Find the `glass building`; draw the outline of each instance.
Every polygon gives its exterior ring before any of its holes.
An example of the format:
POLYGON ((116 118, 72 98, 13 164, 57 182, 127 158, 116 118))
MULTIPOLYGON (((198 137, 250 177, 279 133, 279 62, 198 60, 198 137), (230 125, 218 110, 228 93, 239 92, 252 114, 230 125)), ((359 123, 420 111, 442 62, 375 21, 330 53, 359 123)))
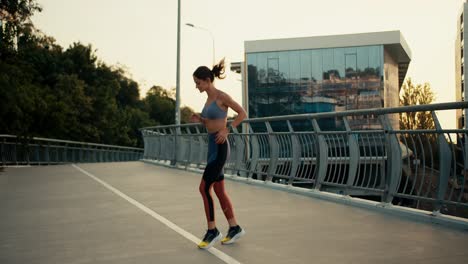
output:
MULTIPOLYGON (((406 73, 410 60, 410 51, 403 37, 399 31, 382 32, 301 38, 245 41, 245 63, 233 64, 233 69, 243 73, 243 106, 247 111, 250 118, 297 114, 339 111, 371 108, 394 107, 399 105, 399 91, 406 73)), ((353 122, 362 129, 372 129, 374 124, 353 122)), ((392 120, 392 125, 398 126, 398 117, 392 120)))
MULTIPOLYGON (((457 20, 457 33, 455 43, 455 87, 456 101, 466 101, 467 95, 467 91, 465 82, 464 59, 464 42, 465 38, 464 31, 464 25, 466 21, 464 18, 465 15, 468 11, 468 3, 464 2, 462 6, 457 20)), ((466 129, 467 117, 467 110, 462 110, 458 109, 456 112, 457 128, 462 129, 466 129)))

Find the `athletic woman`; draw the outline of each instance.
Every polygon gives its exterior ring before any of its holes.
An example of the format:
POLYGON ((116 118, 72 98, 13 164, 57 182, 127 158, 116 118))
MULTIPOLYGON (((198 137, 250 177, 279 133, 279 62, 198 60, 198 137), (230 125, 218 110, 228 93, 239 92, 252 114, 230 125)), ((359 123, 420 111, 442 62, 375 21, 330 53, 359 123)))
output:
POLYGON ((223 167, 230 154, 230 147, 227 138, 230 130, 227 126, 227 111, 230 108, 237 112, 237 116, 230 126, 236 127, 247 117, 244 109, 227 94, 217 89, 214 85, 215 78, 224 79, 224 58, 216 65, 211 70, 205 66, 198 67, 193 74, 193 79, 200 93, 206 92, 208 97, 200 116, 197 114, 192 115, 191 122, 200 122, 205 126, 208 132, 208 151, 207 164, 199 188, 201 194, 203 199, 208 229, 203 239, 197 247, 207 249, 211 247, 222 238, 222 235, 216 227, 212 189, 216 193, 225 216, 229 224, 229 229, 226 236, 221 240, 222 244, 231 244, 241 237, 245 232, 238 224, 235 217, 231 201, 225 190, 224 172, 223 167))

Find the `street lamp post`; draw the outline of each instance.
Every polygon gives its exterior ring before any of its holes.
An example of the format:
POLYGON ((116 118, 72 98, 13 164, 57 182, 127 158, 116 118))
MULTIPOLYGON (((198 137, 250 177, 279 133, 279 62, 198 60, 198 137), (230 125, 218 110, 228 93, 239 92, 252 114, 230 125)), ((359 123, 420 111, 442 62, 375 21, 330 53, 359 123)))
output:
POLYGON ((180 24, 181 4, 181 0, 178 0, 178 12, 177 33, 177 63, 176 78, 176 96, 175 115, 175 123, 176 125, 180 125, 180 24))
POLYGON ((212 55, 213 65, 215 65, 215 44, 214 37, 211 31, 207 29, 202 27, 196 26, 195 25, 190 23, 186 23, 185 25, 195 28, 196 28, 207 31, 210 35, 212 39, 212 55))
POLYGON ((180 26, 181 18, 180 20, 181 10, 181 0, 178 0, 178 4, 177 27, 177 44, 176 79, 176 90, 175 113, 175 121, 176 129, 175 127, 174 150, 174 156, 172 162, 171 160, 171 165, 175 165, 177 161, 177 151, 179 142, 180 126, 180 70, 180 26))

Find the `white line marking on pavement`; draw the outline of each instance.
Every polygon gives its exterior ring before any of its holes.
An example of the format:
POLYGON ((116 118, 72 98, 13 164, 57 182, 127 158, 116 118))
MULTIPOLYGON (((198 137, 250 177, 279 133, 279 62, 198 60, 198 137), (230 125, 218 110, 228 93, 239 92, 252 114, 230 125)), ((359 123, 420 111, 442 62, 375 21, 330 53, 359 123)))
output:
MULTIPOLYGON (((199 238, 181 228, 164 217, 155 212, 132 198, 123 193, 109 184, 105 182, 88 172, 73 163, 72 166, 83 173, 101 184, 108 189, 126 200, 159 221, 167 226, 184 237, 196 244, 200 242, 199 238)), ((219 250, 213 247, 207 250, 209 252, 220 259, 226 263, 231 264, 239 264, 241 263, 230 256, 219 250)))

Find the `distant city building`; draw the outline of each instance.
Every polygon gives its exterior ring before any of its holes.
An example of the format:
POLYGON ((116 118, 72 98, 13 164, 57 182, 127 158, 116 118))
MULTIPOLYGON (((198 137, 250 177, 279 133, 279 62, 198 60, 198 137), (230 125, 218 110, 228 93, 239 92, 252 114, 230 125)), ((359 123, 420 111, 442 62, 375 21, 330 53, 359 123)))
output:
MULTIPOLYGON (((468 10, 468 6, 466 2, 464 2, 459 14, 457 21, 457 35, 455 43, 455 81, 456 101, 465 101, 467 97, 467 91, 465 82, 464 59, 464 52, 465 34, 464 36, 465 21, 464 17, 468 10)), ((467 110, 457 110, 456 112, 457 128, 462 129, 466 128, 467 118, 467 110)))
MULTIPOLYGON (((232 64, 231 69, 243 75, 243 106, 247 111, 250 118, 297 114, 399 106, 399 91, 406 74, 411 58, 411 52, 400 31, 339 35, 283 39, 258 40, 245 42, 245 62, 232 64)), ((375 123, 371 124, 357 121, 353 124, 364 129, 371 129, 375 127, 375 123)), ((398 115, 391 118, 392 126, 399 127, 398 115)))

